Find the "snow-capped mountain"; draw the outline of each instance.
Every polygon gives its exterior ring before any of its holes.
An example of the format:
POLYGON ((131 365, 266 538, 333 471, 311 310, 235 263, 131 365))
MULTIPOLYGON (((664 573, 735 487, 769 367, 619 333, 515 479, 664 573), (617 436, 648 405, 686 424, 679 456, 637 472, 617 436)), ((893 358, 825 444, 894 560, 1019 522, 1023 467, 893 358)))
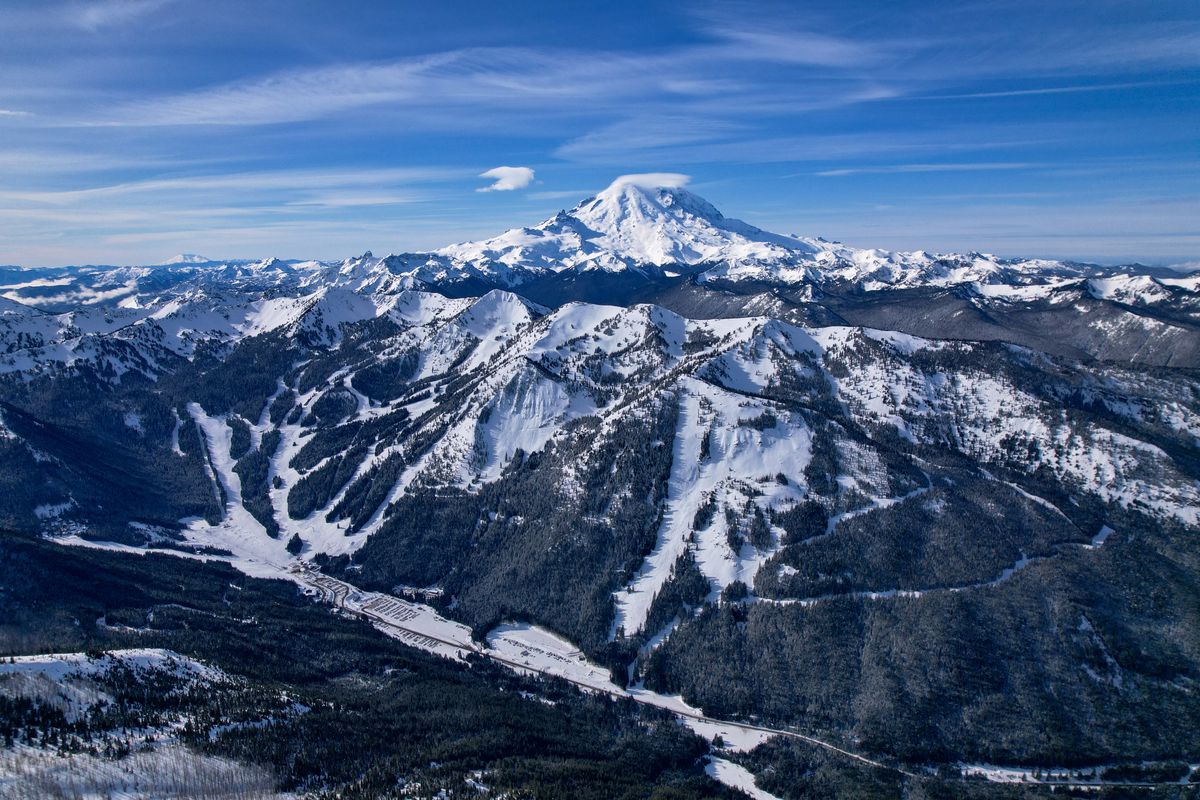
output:
POLYGON ((940 255, 923 252, 904 253, 855 248, 822 239, 771 233, 724 215, 709 202, 684 188, 682 176, 650 174, 622 176, 598 195, 531 228, 516 228, 488 240, 455 244, 434 252, 434 262, 417 267, 413 274, 421 278, 436 262, 441 280, 452 279, 455 273, 488 276, 507 285, 518 285, 539 274, 589 270, 666 272, 695 271, 700 282, 751 282, 781 285, 840 283, 855 284, 867 290, 921 286, 943 286, 981 282, 991 284, 1041 282, 1052 278, 1097 274, 1098 268, 1047 260, 1004 259, 978 253, 940 255))
POLYGON ((676 175, 631 175, 620 178, 596 196, 532 228, 516 228, 489 240, 452 245, 435 252, 439 255, 483 271, 494 264, 534 271, 593 270, 615 271, 651 267, 683 267, 721 262, 787 265, 819 251, 811 243, 796 238, 772 234, 738 220, 726 218, 707 201, 683 188, 676 175))
POLYGON ((89 304, 141 304, 146 295, 188 282, 263 291, 332 285, 359 291, 396 291, 426 286, 522 287, 549 279, 594 274, 678 277, 717 287, 764 286, 876 292, 897 289, 987 286, 977 294, 986 297, 1041 299, 1065 281, 1095 279, 1090 289, 1096 297, 1145 306, 1167 299, 1174 290, 1195 293, 1195 279, 1162 277, 1136 267, 1116 268, 1041 259, 1004 258, 980 253, 941 254, 863 249, 819 238, 772 233, 724 215, 707 201, 684 188, 684 176, 667 174, 623 175, 599 194, 533 227, 514 228, 488 240, 455 244, 427 253, 406 253, 375 257, 370 252, 338 262, 287 262, 274 258, 257 261, 211 261, 201 256, 181 255, 158 267, 35 270, 26 275, 15 269, 0 275, 0 292, 11 299, 43 307, 89 304))
POLYGON ((198 254, 182 253, 174 256, 162 263, 165 265, 188 264, 202 264, 213 263, 213 259, 198 254))
POLYGON ((922 733, 930 753, 952 744, 977 758, 1042 758, 1043 722, 1012 735, 1000 751, 965 751, 977 727, 1011 727, 1010 686, 1021 686, 1025 703, 1089 722, 1074 738, 1099 753, 1117 714, 1157 720, 1191 697, 1182 654, 1196 645, 1154 609, 1194 605, 1195 561, 1187 556, 1200 526, 1200 286, 1196 277, 1053 262, 860 250, 830 241, 772 234, 725 216, 670 176, 629 177, 540 225, 428 253, 356 256, 340 262, 257 260, 0 272, 0 528, 75 544, 172 551, 228 561, 257 576, 320 569, 365 589, 437 598, 457 629, 488 635, 514 620, 544 627, 597 669, 728 715, 806 726, 819 713, 842 741, 854 741, 890 686, 897 635, 934 660, 906 678, 891 709, 926 691, 929 673, 957 681, 954 716, 922 733))
MULTIPOLYGON (((321 297, 373 296, 362 313, 386 306, 388 296, 408 290, 431 289, 456 295, 481 294, 492 288, 512 289, 551 307, 572 299, 604 302, 655 301, 689 316, 775 315, 803 323, 849 322, 933 338, 1005 340, 1064 355, 1183 366, 1200 364, 1200 351, 1193 328, 1200 318, 1200 289, 1194 276, 1171 277, 1138 268, 1110 269, 1059 261, 1004 259, 982 254, 942 255, 859 249, 822 239, 774 234, 728 217, 685 187, 682 175, 625 175, 600 193, 532 228, 516 228, 488 240, 456 244, 434 252, 376 256, 369 252, 339 262, 266 260, 213 262, 199 256, 180 257, 157 267, 96 267, 0 271, 0 298, 5 298, 0 334, 4 370, 35 368, 40 362, 74 363, 81 353, 115 359, 110 347, 94 350, 96 334, 128 342, 143 339, 157 354, 140 353, 131 361, 149 367, 165 356, 189 356, 199 342, 227 344, 275 329, 274 321, 293 317, 321 297)), ((329 314, 337 322, 349 320, 344 310, 329 314)))

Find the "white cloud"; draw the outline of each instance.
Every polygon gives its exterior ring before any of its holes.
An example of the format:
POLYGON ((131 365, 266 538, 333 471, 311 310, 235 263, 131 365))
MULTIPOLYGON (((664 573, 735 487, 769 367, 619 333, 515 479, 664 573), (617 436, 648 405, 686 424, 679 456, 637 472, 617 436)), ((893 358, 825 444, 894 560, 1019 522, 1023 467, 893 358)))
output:
POLYGON ((4 109, 0 109, 0 116, 20 117, 27 116, 31 116, 31 113, 27 111, 4 109))
POLYGON ((682 188, 690 182, 691 176, 678 173, 638 173, 618 176, 609 187, 613 188, 625 185, 631 185, 646 188, 682 188))
POLYGON ((503 191, 510 191, 525 188, 533 182, 535 174, 533 169, 526 167, 499 166, 481 173, 479 177, 495 180, 493 184, 475 190, 480 192, 503 191))

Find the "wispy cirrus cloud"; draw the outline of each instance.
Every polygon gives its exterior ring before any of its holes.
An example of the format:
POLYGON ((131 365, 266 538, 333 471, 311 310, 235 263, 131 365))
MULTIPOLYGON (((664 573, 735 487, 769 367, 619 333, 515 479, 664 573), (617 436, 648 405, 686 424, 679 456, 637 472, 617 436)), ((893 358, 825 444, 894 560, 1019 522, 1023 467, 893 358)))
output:
POLYGON ((404 111, 410 124, 456 127, 491 126, 515 119, 526 127, 545 117, 580 118, 641 107, 667 109, 712 104, 727 113, 780 113, 782 101, 790 112, 885 99, 898 93, 882 83, 840 80, 755 100, 746 63, 776 59, 768 50, 740 41, 736 46, 725 44, 684 47, 653 53, 586 52, 544 48, 477 48, 447 51, 386 62, 353 62, 308 69, 291 69, 193 91, 132 101, 79 120, 83 124, 111 126, 269 125, 320 119, 362 108, 377 107, 404 111), (746 107, 746 100, 754 100, 757 108, 746 107))
POLYGON ((888 60, 895 54, 922 45, 921 37, 883 39, 874 37, 850 36, 839 33, 816 17, 811 9, 803 6, 779 4, 767 5, 731 0, 720 4, 698 5, 692 9, 691 16, 698 30, 718 45, 713 48, 713 56, 733 60, 749 60, 808 67, 841 70, 857 70, 888 60))
POLYGON ((551 200, 572 199, 578 201, 595 194, 597 190, 593 188, 579 189, 571 189, 540 191, 528 193, 527 197, 532 200, 551 200))
POLYGON ((251 126, 304 121, 372 105, 400 102, 418 97, 421 74, 449 57, 434 57, 384 65, 352 64, 313 69, 282 71, 257 80, 237 82, 188 93, 133 101, 119 106, 110 113, 92 120, 92 124, 116 126, 171 126, 206 125, 251 126))
MULTIPOLYGON (((906 202, 885 208, 861 206, 856 208, 838 207, 808 211, 801 228, 856 245, 904 250, 935 249, 944 252, 978 250, 1012 256, 1073 258, 1116 263, 1146 257, 1151 243, 1164 260, 1200 249, 1200 231, 1186 222, 1200 213, 1200 207, 1194 199, 1153 200, 1137 197, 1095 197, 1083 202, 1012 200, 983 195, 946 203, 940 198, 918 203, 906 202)), ((787 229, 788 221, 774 221, 775 229, 787 229)))
POLYGON ((895 48, 895 43, 890 43, 885 49, 871 43, 801 29, 781 30, 774 28, 749 28, 731 24, 710 27, 708 32, 733 46, 724 49, 718 53, 732 59, 768 61, 798 65, 838 68, 860 68, 877 63, 887 57, 887 51, 895 48))
POLYGON ((559 157, 572 160, 619 159, 621 154, 631 154, 652 151, 660 152, 676 148, 692 148, 715 142, 752 134, 753 128, 745 121, 736 121, 705 115, 654 114, 621 120, 603 126, 559 145, 554 154, 559 157))
POLYGON ((479 169, 429 167, 421 168, 376 168, 276 169, 151 178, 60 190, 0 189, 0 225, 6 245, 21 241, 26 263, 157 263, 172 252, 276 254, 300 257, 334 257, 380 245, 401 249, 444 244, 462 230, 462 222, 430 211, 431 203, 463 192, 455 183, 469 180, 479 169), (90 248, 94 249, 84 257, 70 254, 90 248))
POLYGON ((399 205, 420 202, 421 195, 414 193, 335 192, 331 193, 317 193, 305 198, 287 202, 291 206, 302 206, 328 208, 356 208, 399 205))
POLYGON ((94 199, 107 199, 124 196, 141 196, 168 194, 180 197, 211 193, 250 192, 258 194, 300 192, 334 188, 391 186, 435 183, 462 178, 471 172, 456 168, 327 169, 285 169, 235 172, 152 178, 66 190, 0 191, 0 201, 35 202, 50 205, 63 205, 94 199))
POLYGON ((843 168, 818 171, 815 175, 823 177, 839 177, 863 174, 907 174, 924 173, 1001 171, 1033 169, 1047 165, 1027 162, 977 162, 973 163, 915 163, 843 168))
POLYGON ((78 3, 67 6, 64 12, 68 19, 77 26, 88 31, 94 32, 107 28, 127 25, 156 12, 174 3, 176 0, 97 0, 93 2, 78 3))
POLYGON ((409 124, 432 122, 447 127, 493 126, 507 115, 566 114, 579 116, 581 99, 598 104, 636 101, 639 96, 653 96, 670 84, 670 59, 658 56, 636 58, 612 54, 588 54, 519 48, 461 49, 380 63, 346 63, 317 68, 284 70, 254 79, 228 83, 201 90, 125 103, 84 123, 110 126, 267 125, 320 119, 356 109, 378 106, 405 111, 409 124), (490 116, 463 115, 467 111, 492 111, 490 116), (649 77, 656 72, 664 75, 661 82, 649 77))
MULTIPOLYGON (((979 50, 968 39, 948 43, 933 37, 870 35, 847 36, 815 31, 795 20, 780 19, 773 26, 751 25, 731 12, 707 16, 702 27, 711 40, 652 52, 630 53, 523 47, 466 48, 380 62, 350 61, 309 68, 289 68, 180 93, 144 97, 75 118, 80 122, 110 126, 269 125, 324 119, 358 109, 378 107, 405 111, 411 123, 438 126, 491 125, 510 118, 529 124, 543 115, 594 116, 619 108, 625 113, 639 105, 672 113, 702 109, 710 113, 782 115, 902 97, 935 83, 952 83, 957 77, 1008 74, 1116 62, 1154 51, 1154 60, 1176 62, 1200 47, 1200 37, 1188 30, 1145 29, 1133 36, 1139 43, 1100 47, 1044 36, 1020 47, 979 50), (779 74, 764 82, 761 65, 774 65, 779 74), (462 114, 463 110, 488 111, 488 115, 462 114)), ((86 6, 82 15, 100 26, 154 10, 167 0, 111 0, 86 6)))
POLYGON ((661 119, 641 117, 615 123, 561 144, 554 155, 577 163, 615 166, 738 162, 750 164, 834 162, 872 157, 927 159, 955 154, 1010 150, 1040 144, 1069 141, 1080 133, 1080 126, 1044 123, 1035 125, 1015 126, 998 123, 978 123, 945 127, 932 131, 919 127, 900 129, 826 133, 819 132, 773 135, 774 129, 769 125, 726 122, 705 117, 661 119))
POLYGON ((1045 95, 1072 94, 1125 90, 1177 85, 1180 81, 1142 81, 1134 82, 1088 84, 988 91, 935 95, 913 98, 921 100, 989 99, 994 98, 1027 97, 1045 95))
POLYGON ((1074 25, 1062 25, 1062 14, 1072 12, 1032 0, 967 3, 939 9, 935 15, 914 14, 905 2, 888 5, 851 0, 834 11, 823 3, 776 4, 765 14, 760 3, 728 2, 695 12, 698 27, 713 39, 726 44, 729 57, 821 68, 918 89, 922 85, 952 85, 961 81, 988 80, 1010 81, 1031 77, 1110 75, 1116 70, 1140 73, 1164 69, 1188 69, 1200 66, 1200 21, 1194 12, 1173 20, 1165 13, 1135 14, 1133 19, 1107 12, 1122 3, 1087 3, 1088 17, 1076 19, 1074 25), (853 35, 846 35, 847 19, 871 21, 850 26, 860 29, 853 35))

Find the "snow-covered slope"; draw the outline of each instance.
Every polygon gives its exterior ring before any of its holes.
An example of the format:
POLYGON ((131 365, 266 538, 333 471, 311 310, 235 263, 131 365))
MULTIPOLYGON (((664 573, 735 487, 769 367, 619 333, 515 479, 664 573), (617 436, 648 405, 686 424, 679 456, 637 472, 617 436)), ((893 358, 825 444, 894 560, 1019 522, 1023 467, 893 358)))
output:
MULTIPOLYGON (((747 516, 807 497, 806 472, 821 428, 885 430, 914 446, 952 445, 963 457, 990 464, 1017 449, 1026 460, 1009 468, 1042 473, 1104 502, 1194 524, 1200 502, 1186 462, 1175 457, 1200 437, 1191 384, 1183 377, 1149 381, 1115 367, 1036 359, 996 345, 958 342, 980 328, 1004 342, 1065 312, 1079 322, 1073 335, 1099 352, 1128 341, 1135 355, 1168 343, 1187 365, 1199 337, 1186 314, 1197 307, 1194 278, 1089 273, 1089 268, 1057 262, 858 250, 825 240, 780 236, 724 216, 674 176, 624 176, 598 195, 540 225, 431 253, 378 257, 368 252, 339 263, 264 260, 16 274, 0 304, 0 372, 20 381, 86 376, 135 393, 140 382, 184 374, 156 413, 172 420, 170 452, 178 457, 183 421, 202 420, 206 441, 232 447, 232 431, 247 426, 254 446, 277 433, 283 448, 270 455, 270 486, 245 493, 265 529, 306 536, 328 553, 353 550, 384 525, 389 508, 416 487, 443 486, 470 492, 506 478, 515 462, 588 433, 599 446, 670 408, 672 434, 655 434, 674 458, 654 558, 671 568, 704 498, 742 516, 712 525, 698 568, 718 586, 752 581, 773 547, 759 525, 756 544, 736 545, 747 516), (495 287, 562 275, 661 277, 685 269, 696 273, 689 291, 748 300, 710 319, 653 304, 569 302, 547 307, 495 287), (912 286, 952 288, 925 291, 926 321, 945 333, 923 338, 874 328, 903 328, 911 306, 897 305, 898 324, 845 325, 856 298, 912 286), (798 324, 793 308, 847 283, 839 324, 798 324), (223 359, 243 351, 262 374, 221 376, 239 396, 222 396, 223 386, 195 385, 223 359), (807 294, 780 287, 758 294, 722 291, 740 282, 806 285, 807 294), (462 280, 479 282, 478 292, 458 298, 427 289, 442 282, 465 295, 462 280), (362 426, 332 444, 308 447, 344 425, 362 426), (78 297, 71 309, 51 313, 47 295, 78 297), (993 375, 977 361, 995 357, 1011 368, 993 375), (1102 424, 1093 416, 1098 403, 1110 414, 1102 424), (100 303, 109 286, 120 299, 100 303)), ((849 497, 885 499, 916 490, 911 471, 898 476, 881 454, 844 433, 835 435, 853 472, 837 476, 849 497)), ((631 576, 617 624, 638 625, 664 578, 654 570, 631 576)), ((54 478, 40 507, 78 509, 54 478)), ((591 455, 583 450, 567 470, 583 469, 591 455)), ((223 454, 227 474, 242 453, 223 454)), ((287 536, 262 546, 282 550, 287 536)))
MULTIPOLYGON (((1179 391, 1196 392, 1184 378, 1149 381, 1114 369, 1098 374, 1015 347, 931 340, 858 327, 805 328, 763 317, 692 321, 655 305, 612 306, 573 302, 551 311, 502 290, 466 300, 407 290, 384 301, 339 290, 324 290, 298 299, 261 300, 198 319, 177 309, 148 321, 182 355, 196 330, 233 342, 240 331, 271 337, 285 351, 267 408, 244 418, 189 403, 185 414, 198 422, 228 510, 218 524, 191 519, 184 537, 195 546, 214 547, 265 563, 287 560, 285 545, 294 534, 305 542, 305 554, 354 552, 387 526, 395 504, 430 490, 476 493, 505 480, 531 454, 568 450, 578 454, 545 476, 544 491, 560 496, 564 509, 588 496, 583 484, 597 457, 661 411, 674 421, 650 445, 671 450, 653 548, 616 598, 613 630, 640 631, 678 558, 689 552, 716 592, 738 580, 750 586, 785 538, 768 520, 804 502, 819 501, 840 515, 890 505, 932 485, 889 441, 919 448, 947 447, 987 471, 1052 480, 1101 503, 1191 525, 1200 523, 1200 488, 1172 452, 1200 443, 1200 410, 1179 391), (253 444, 280 437, 269 458, 265 496, 279 534, 272 538, 248 512, 252 491, 237 471, 232 431, 245 424, 253 444), (317 372, 292 371, 308 352, 317 372), (307 500, 313 485, 325 486, 315 503, 307 500)), ((595 510, 580 513, 616 525, 617 519, 595 510)), ((53 498, 61 506, 74 515, 69 498, 53 498)))
MULTIPOLYGON (((1013 593, 1051 585, 1120 557, 1136 558, 1138 541, 1191 537, 1200 526, 1200 384, 1191 370, 1064 356, 956 335, 956 318, 973 313, 1006 334, 1005 313, 1071 314, 1105 342, 1150 337, 1190 288, 1176 281, 1061 276, 1025 282, 1017 266, 998 284, 987 258, 956 267, 917 259, 967 285, 919 292, 943 335, 923 337, 835 319, 816 324, 793 311, 813 302, 788 289, 724 291, 721 281, 654 280, 728 302, 721 315, 686 314, 653 302, 535 302, 482 280, 491 262, 466 267, 484 285, 433 290, 414 271, 457 269, 449 256, 375 257, 369 253, 338 264, 269 261, 199 267, 190 277, 140 285, 132 301, 53 312, 5 299, 0 313, 0 526, 70 542, 136 550, 167 549, 229 561, 254 576, 318 567, 371 591, 437 596, 460 630, 503 631, 505 622, 536 623, 630 680, 653 680, 657 663, 721 614, 729 622, 693 649, 700 654, 766 624, 770 642, 787 641, 815 618, 833 642, 857 624, 843 612, 889 615, 904 605, 972 596, 1006 609, 1013 593)), ((558 227, 580 233, 578 252, 629 253, 660 260, 739 250, 742 269, 821 274, 812 264, 837 245, 790 246, 731 222, 707 227, 715 212, 680 191, 621 186, 558 227)), ((607 281, 614 273, 585 265, 526 267, 515 255, 511 277, 571 274, 607 281)), ((759 644, 738 654, 739 664, 782 670, 790 661, 759 644)), ((1012 624, 1004 611, 980 611, 969 623, 981 629, 1012 624)), ((1172 336, 1196 340, 1194 328, 1176 321, 1172 336)), ((634 270, 675 268, 638 261, 634 270)))

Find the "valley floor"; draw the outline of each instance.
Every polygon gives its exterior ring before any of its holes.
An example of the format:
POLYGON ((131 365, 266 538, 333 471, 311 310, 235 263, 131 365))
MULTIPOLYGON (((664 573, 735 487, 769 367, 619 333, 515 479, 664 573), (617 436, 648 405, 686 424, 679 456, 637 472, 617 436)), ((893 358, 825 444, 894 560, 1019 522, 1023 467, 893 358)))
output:
MULTIPOLYGON (((232 560, 234 565, 256 577, 286 578, 338 612, 363 619, 385 634, 405 644, 442 657, 465 662, 470 656, 482 657, 516 672, 559 678, 587 692, 596 692, 664 710, 717 748, 709 758, 705 772, 721 783, 761 800, 774 798, 753 784, 753 773, 732 759, 773 738, 782 737, 802 742, 858 765, 913 778, 936 773, 938 765, 909 766, 886 763, 822 739, 793 730, 711 717, 686 703, 682 697, 662 694, 636 684, 625 688, 613 682, 610 671, 590 661, 573 643, 539 625, 505 622, 490 630, 482 643, 473 639, 469 627, 446 618, 428 605, 382 593, 363 590, 347 582, 325 574, 301 559, 284 564, 255 559, 232 560)), ((949 764, 967 780, 1073 789, 1173 786, 1187 785, 1191 774, 1200 771, 1200 764, 1189 764, 1188 774, 1178 781, 1165 782, 1106 780, 1101 774, 1115 765, 1099 765, 1083 768, 980 764, 949 764)), ((63 544, 139 554, 142 549, 114 543, 93 542, 72 536, 56 539, 63 544)))

